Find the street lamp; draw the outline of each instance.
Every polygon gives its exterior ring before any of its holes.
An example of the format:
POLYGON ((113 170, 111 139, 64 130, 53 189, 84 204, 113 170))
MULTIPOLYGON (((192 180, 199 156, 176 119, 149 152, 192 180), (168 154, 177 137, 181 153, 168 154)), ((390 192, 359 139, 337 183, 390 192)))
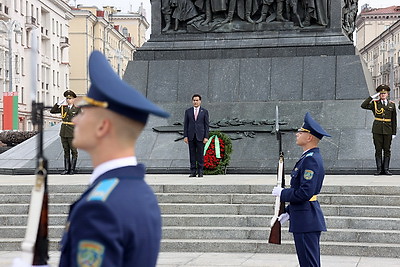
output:
POLYGON ((12 82, 12 38, 13 32, 19 34, 21 34, 22 33, 21 28, 21 26, 19 22, 14 20, 10 20, 6 23, 5 21, 1 20, 0 21, 4 26, 5 26, 7 30, 8 36, 9 62, 9 92, 12 92, 13 87, 12 82))

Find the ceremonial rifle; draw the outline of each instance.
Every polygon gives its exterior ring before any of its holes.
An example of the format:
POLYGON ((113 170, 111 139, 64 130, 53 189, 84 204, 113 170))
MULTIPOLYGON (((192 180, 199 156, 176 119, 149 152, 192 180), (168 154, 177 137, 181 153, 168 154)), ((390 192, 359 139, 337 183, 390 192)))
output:
MULTIPOLYGON (((280 196, 276 196, 275 202, 274 215, 271 221, 271 227, 270 234, 268 242, 274 244, 281 244, 281 225, 278 218, 281 214, 285 212, 285 203, 280 201, 280 196)), ((277 186, 283 188, 285 187, 284 168, 284 154, 282 148, 282 135, 279 129, 279 113, 278 106, 276 106, 275 133, 276 131, 277 138, 279 145, 279 158, 277 172, 277 186)))
POLYGON ((36 102, 36 92, 37 72, 36 68, 37 48, 37 39, 36 30, 33 30, 31 39, 32 41, 31 51, 32 49, 31 70, 31 78, 32 118, 32 123, 38 127, 37 158, 35 174, 36 176, 35 184, 32 190, 29 211, 27 228, 25 237, 22 243, 22 261, 29 266, 47 266, 48 256, 48 197, 47 174, 47 160, 44 156, 43 151, 43 118, 44 104, 36 102))

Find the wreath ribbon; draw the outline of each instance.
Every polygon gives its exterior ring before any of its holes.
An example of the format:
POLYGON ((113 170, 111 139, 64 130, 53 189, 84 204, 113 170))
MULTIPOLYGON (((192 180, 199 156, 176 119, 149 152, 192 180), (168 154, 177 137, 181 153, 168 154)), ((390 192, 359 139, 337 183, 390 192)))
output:
POLYGON ((215 150, 216 158, 221 158, 220 153, 220 146, 219 139, 217 135, 213 135, 207 142, 205 145, 204 150, 204 155, 206 155, 206 152, 214 137, 215 146, 215 150))

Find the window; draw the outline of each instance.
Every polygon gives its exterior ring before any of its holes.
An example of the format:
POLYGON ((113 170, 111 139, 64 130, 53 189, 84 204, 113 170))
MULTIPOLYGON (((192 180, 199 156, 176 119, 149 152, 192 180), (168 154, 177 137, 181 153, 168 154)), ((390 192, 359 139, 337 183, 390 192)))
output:
POLYGON ((25 75, 25 68, 24 63, 25 65, 24 58, 25 57, 21 57, 21 74, 24 75, 25 75))

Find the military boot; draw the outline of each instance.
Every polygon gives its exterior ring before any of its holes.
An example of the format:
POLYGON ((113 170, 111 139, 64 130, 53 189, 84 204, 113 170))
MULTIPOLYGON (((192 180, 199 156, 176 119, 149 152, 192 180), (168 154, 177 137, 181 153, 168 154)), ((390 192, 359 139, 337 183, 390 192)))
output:
POLYGON ((378 157, 375 158, 376 162, 377 172, 374 173, 375 176, 381 175, 382 173, 382 158, 378 157))
POLYGON ((391 176, 392 174, 389 170, 390 157, 384 157, 383 166, 383 173, 386 175, 391 176))
POLYGON ((71 166, 70 158, 68 157, 64 157, 64 169, 61 173, 61 175, 64 175, 69 174, 71 166))
POLYGON ((77 158, 73 157, 72 160, 71 164, 71 168, 69 174, 73 175, 74 173, 75 175, 75 171, 77 162, 77 158))

